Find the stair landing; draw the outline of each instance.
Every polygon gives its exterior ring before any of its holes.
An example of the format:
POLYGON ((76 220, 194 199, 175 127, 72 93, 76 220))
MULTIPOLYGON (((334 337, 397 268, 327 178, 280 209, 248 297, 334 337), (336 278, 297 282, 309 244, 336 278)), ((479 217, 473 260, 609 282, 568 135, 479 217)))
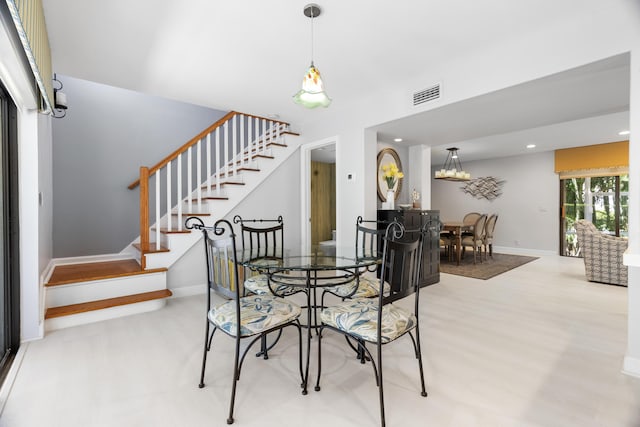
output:
POLYGON ((56 266, 46 286, 48 305, 45 314, 46 330, 51 330, 118 317, 123 315, 141 313, 164 307, 165 299, 173 294, 166 287, 166 268, 143 270, 135 259, 62 265, 56 266), (78 290, 71 291, 69 285, 78 290))
POLYGON ((100 262, 73 264, 56 266, 49 280, 45 285, 50 286, 86 281, 97 280, 140 274, 146 274, 167 271, 166 268, 143 270, 137 261, 133 259, 100 262))

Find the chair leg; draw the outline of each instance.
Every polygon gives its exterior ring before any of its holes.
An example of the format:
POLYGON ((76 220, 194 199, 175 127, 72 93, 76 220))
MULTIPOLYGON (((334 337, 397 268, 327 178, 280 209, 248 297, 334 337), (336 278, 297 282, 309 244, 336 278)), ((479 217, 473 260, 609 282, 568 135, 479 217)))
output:
POLYGON ((322 365, 321 364, 321 348, 322 338, 323 326, 320 326, 318 334, 318 364, 317 375, 316 384, 314 388, 316 392, 321 390, 320 384, 321 370, 322 365))
POLYGON ((380 409, 381 425, 383 427, 385 427, 386 423, 385 419, 384 400, 383 384, 382 363, 382 346, 379 341, 377 344, 377 356, 378 362, 377 379, 379 390, 380 409))
POLYGON ((210 342, 209 334, 210 326, 208 319, 206 325, 204 345, 202 365, 201 372, 200 382, 198 386, 199 388, 203 388, 205 384, 204 383, 204 379, 206 364, 207 354, 209 350, 210 342))
POLYGON ((427 395, 424 378, 423 362, 422 361, 421 349, 419 329, 419 324, 416 328, 416 339, 414 343, 416 347, 416 356, 418 360, 419 366, 420 375, 421 383, 421 396, 426 397, 427 395))
POLYGON ((234 420, 233 416, 235 399, 236 392, 236 388, 239 377, 239 368, 240 346, 240 338, 236 337, 235 353, 234 362, 234 367, 232 388, 230 405, 229 410, 229 414, 227 420, 226 419, 227 424, 233 424, 234 420))

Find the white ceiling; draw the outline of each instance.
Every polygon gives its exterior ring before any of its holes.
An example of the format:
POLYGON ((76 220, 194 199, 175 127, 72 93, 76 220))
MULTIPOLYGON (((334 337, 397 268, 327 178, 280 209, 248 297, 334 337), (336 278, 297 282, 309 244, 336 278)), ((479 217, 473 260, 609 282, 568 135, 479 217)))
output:
MULTIPOLYGON (((306 110, 291 101, 311 60, 310 39, 311 20, 301 13, 308 0, 250 0, 236 1, 192 0, 186 3, 166 0, 42 0, 53 57, 54 72, 65 75, 222 110, 234 110, 301 123, 323 115, 323 110, 306 110)), ((324 77, 326 90, 335 102, 328 108, 344 108, 365 92, 418 78, 424 69, 503 41, 518 34, 533 34, 583 16, 596 16, 607 3, 600 0, 474 1, 401 0, 394 2, 375 2, 360 0, 319 0, 323 13, 314 22, 314 61, 324 77)), ((622 56, 378 126, 379 139, 384 141, 400 135, 408 145, 425 144, 434 146, 433 164, 442 163, 447 147, 455 143, 463 161, 521 153, 524 143, 536 143, 539 149, 620 140, 616 133, 628 124, 629 82, 629 56, 622 56)))

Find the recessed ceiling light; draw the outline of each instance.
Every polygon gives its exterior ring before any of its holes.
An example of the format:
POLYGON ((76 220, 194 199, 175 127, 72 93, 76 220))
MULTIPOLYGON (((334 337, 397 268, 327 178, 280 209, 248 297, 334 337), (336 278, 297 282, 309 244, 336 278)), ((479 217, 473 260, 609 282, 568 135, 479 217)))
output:
POLYGON ((395 137, 394 142, 401 142, 404 140, 401 138, 396 138, 395 137))
POLYGON ((625 131, 621 131, 620 130, 619 135, 629 135, 630 133, 630 131, 628 130, 623 130, 625 131))
POLYGON ((526 145, 526 148, 528 149, 532 149, 536 147, 536 145, 534 144, 530 144, 526 145))

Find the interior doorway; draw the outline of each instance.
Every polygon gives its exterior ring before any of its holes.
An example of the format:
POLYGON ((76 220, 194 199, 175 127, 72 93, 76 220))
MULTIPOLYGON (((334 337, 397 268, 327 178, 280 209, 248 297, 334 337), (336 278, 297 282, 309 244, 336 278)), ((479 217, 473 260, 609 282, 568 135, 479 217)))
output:
POLYGON ((318 245, 326 246, 328 251, 335 250, 336 232, 336 184, 336 142, 332 139, 309 144, 302 147, 302 165, 301 169, 303 178, 302 189, 303 216, 302 221, 303 226, 302 239, 303 246, 318 245))

